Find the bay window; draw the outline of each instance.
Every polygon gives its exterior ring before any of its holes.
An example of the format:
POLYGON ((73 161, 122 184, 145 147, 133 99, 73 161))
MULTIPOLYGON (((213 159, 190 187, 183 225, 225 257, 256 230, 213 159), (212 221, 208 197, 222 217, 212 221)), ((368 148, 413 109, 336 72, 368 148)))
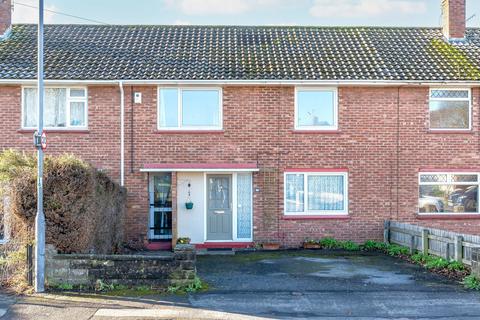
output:
POLYGON ((431 89, 429 103, 430 125, 430 130, 467 130, 471 129, 471 102, 470 89, 431 89))
POLYGON ((478 202, 479 196, 478 192, 479 182, 479 175, 476 173, 420 173, 419 178, 419 200, 418 205, 420 214, 445 214, 468 213, 478 213, 478 202))
POLYGON ((285 172, 284 187, 285 215, 299 215, 348 214, 348 176, 346 172, 285 172))
POLYGON ((159 88, 158 93, 158 130, 167 130, 171 129, 178 130, 218 130, 222 129, 222 91, 218 88, 159 88))
MULTIPOLYGON (((86 88, 46 88, 44 98, 44 126, 48 129, 60 129, 64 128, 71 129, 85 129, 87 126, 87 92, 86 88)), ((29 129, 37 127, 37 110, 38 106, 37 89, 26 87, 23 88, 22 127, 29 129)))

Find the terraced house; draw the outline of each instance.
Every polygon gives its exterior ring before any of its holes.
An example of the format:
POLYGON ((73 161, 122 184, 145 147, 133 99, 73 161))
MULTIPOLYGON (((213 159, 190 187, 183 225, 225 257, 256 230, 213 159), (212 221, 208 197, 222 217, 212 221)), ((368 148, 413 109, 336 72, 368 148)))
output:
MULTIPOLYGON (((297 247, 306 239, 327 236, 358 241, 382 238, 383 220, 392 219, 470 233, 479 233, 480 118, 480 30, 465 28, 465 0, 442 0, 443 24, 441 28, 229 26, 46 25, 46 122, 49 141, 48 154, 75 153, 118 180, 128 191, 127 240, 140 241, 152 249, 167 249, 177 237, 188 237, 199 247, 247 247, 255 243, 276 242, 286 247, 297 247)), ((14 148, 33 151, 32 138, 36 122, 36 25, 11 25, 11 0, 0 3, 0 148, 14 148)))

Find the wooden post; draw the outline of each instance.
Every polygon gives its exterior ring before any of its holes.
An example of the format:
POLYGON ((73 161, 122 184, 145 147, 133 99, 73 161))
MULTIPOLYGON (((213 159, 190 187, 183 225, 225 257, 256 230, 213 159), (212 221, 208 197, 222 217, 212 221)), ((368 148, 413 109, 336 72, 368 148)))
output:
POLYGON ((429 246, 429 241, 428 237, 429 233, 428 229, 423 229, 422 232, 422 252, 425 256, 426 255, 428 254, 429 246))
POLYGON ((463 247, 462 243, 463 241, 463 237, 458 235, 456 235, 454 241, 454 257, 455 261, 462 262, 463 262, 463 247))
POLYGON ((450 248, 451 244, 452 243, 448 242, 446 244, 446 250, 444 258, 447 260, 449 260, 450 256, 450 248))
POLYGON ((412 235, 410 237, 410 254, 414 255, 416 250, 415 243, 415 237, 416 236, 412 235))
POLYGON ((390 222, 391 221, 387 220, 385 221, 384 222, 384 243, 389 244, 390 242, 390 222))

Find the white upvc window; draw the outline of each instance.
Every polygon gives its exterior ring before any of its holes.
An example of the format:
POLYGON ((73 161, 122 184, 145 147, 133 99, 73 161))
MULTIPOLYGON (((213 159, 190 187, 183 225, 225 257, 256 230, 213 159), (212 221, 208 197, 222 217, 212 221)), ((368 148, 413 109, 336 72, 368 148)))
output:
MULTIPOLYGON (((44 104, 44 127, 47 129, 86 129, 88 126, 87 88, 83 87, 45 87, 44 104)), ((37 88, 33 87, 24 87, 22 91, 22 128, 27 129, 33 129, 37 127, 37 108, 38 104, 37 95, 37 88)))
POLYGON ((430 130, 471 130, 471 90, 467 88, 458 89, 460 88, 431 88, 429 95, 429 108, 430 130))
POLYGON ((295 130, 338 130, 338 93, 337 88, 323 88, 301 87, 295 87, 295 130))
POLYGON ((160 87, 158 90, 158 130, 222 130, 222 88, 174 87, 160 87))
POLYGON ((421 172, 419 175, 419 191, 418 210, 419 214, 478 214, 479 188, 479 174, 472 172, 421 172))
POLYGON ((284 209, 285 215, 348 215, 348 172, 286 172, 284 175, 284 209))

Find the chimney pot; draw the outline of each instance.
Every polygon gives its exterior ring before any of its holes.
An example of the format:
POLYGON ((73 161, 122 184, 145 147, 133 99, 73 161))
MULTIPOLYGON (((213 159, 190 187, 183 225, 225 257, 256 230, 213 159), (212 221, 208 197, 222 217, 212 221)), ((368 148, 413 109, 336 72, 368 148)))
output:
POLYGON ((466 29, 466 0, 442 0, 442 27, 443 35, 449 40, 461 40, 465 39, 466 29))

